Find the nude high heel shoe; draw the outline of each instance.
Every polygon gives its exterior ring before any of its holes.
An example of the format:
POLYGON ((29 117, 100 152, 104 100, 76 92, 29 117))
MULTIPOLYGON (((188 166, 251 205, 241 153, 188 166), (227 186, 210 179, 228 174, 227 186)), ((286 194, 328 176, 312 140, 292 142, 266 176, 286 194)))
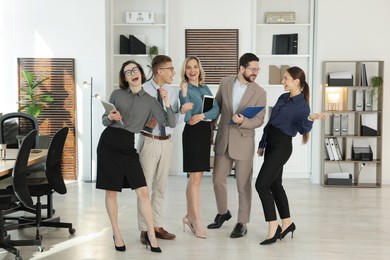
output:
POLYGON ((185 225, 189 225, 188 226, 192 232, 193 233, 195 234, 195 232, 194 228, 190 222, 187 215, 183 217, 183 232, 185 232, 185 225))
POLYGON ((194 233, 196 237, 206 239, 207 237, 207 235, 202 223, 200 221, 198 222, 194 225, 192 225, 194 228, 195 233, 194 231, 194 233))

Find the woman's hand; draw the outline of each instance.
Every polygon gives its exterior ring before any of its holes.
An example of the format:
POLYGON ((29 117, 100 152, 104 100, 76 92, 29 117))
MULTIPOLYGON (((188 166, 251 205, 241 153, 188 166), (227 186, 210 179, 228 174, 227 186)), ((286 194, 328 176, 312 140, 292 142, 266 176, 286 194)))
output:
POLYGON ((322 119, 326 119, 326 114, 324 113, 312 113, 314 114, 310 114, 308 117, 308 119, 314 121, 312 120, 322 119))
POLYGON ((195 114, 186 122, 190 125, 194 125, 198 123, 204 119, 205 117, 205 115, 203 114, 195 114))
POLYGON ((258 148, 257 153, 259 157, 262 157, 264 153, 264 148, 258 148))
POLYGON ((193 104, 192 102, 188 102, 186 103, 185 103, 181 106, 180 111, 181 114, 184 114, 193 108, 193 104))
POLYGON ((122 120, 122 117, 119 111, 115 110, 111 110, 109 116, 108 114, 108 119, 111 121, 118 121, 122 120))
POLYGON ((186 97, 188 88, 188 83, 185 81, 183 81, 180 85, 181 90, 182 92, 182 96, 185 97, 186 97))

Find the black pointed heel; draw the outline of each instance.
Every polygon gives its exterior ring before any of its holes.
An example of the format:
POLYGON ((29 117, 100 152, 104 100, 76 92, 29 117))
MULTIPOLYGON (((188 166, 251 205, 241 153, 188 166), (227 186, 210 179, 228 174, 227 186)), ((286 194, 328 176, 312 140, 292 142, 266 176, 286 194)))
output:
POLYGON ((161 253, 163 251, 159 248, 161 247, 154 247, 152 246, 147 233, 146 234, 145 239, 147 243, 146 245, 146 249, 148 245, 150 246, 151 250, 151 252, 157 253, 161 253))
POLYGON ((281 235, 281 239, 283 239, 290 231, 291 233, 291 238, 293 238, 293 234, 296 229, 296 227, 293 221, 281 234, 280 237, 281 235))
POLYGON ((126 246, 125 245, 121 246, 116 246, 115 242, 115 238, 113 235, 114 244, 116 251, 122 251, 120 252, 126 251, 126 246))
POLYGON ((279 224, 278 227, 273 237, 269 239, 267 239, 261 242, 260 245, 268 245, 276 242, 278 238, 281 239, 281 233, 282 229, 279 224))

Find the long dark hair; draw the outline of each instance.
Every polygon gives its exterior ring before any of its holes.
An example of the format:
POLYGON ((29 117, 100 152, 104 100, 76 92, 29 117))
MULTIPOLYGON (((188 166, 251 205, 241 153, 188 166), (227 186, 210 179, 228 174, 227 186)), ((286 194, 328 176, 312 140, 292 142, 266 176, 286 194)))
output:
POLYGON ((141 79, 142 84, 146 81, 146 77, 143 69, 141 65, 133 60, 129 60, 122 64, 121 68, 119 72, 119 87, 122 89, 126 89, 129 87, 129 83, 125 80, 125 76, 124 69, 127 65, 132 63, 136 65, 136 67, 140 70, 141 74, 142 80, 141 79))
MULTIPOLYGON (((291 67, 287 69, 287 71, 291 76, 294 79, 299 79, 300 83, 301 90, 308 105, 310 106, 309 102, 310 100, 310 91, 308 83, 306 81, 306 77, 304 72, 301 68, 294 66, 296 67, 291 67)), ((308 142, 310 135, 308 131, 307 133, 304 133, 302 137, 302 143, 305 144, 308 142)))

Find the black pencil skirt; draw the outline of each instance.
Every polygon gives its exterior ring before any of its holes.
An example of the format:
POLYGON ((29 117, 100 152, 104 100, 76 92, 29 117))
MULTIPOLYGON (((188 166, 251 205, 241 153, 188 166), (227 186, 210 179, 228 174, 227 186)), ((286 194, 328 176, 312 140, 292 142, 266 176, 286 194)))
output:
POLYGON ((139 161, 139 156, 134 146, 134 134, 124 129, 111 127, 106 127, 106 128, 101 135, 97 149, 97 171, 96 188, 100 189, 116 191, 120 192, 124 188, 136 189, 140 187, 146 186, 146 182, 142 168, 139 161))
POLYGON ((211 122, 200 121, 198 124, 192 125, 186 124, 182 134, 183 156, 183 172, 197 172, 210 171, 210 160, 211 138, 211 122))

